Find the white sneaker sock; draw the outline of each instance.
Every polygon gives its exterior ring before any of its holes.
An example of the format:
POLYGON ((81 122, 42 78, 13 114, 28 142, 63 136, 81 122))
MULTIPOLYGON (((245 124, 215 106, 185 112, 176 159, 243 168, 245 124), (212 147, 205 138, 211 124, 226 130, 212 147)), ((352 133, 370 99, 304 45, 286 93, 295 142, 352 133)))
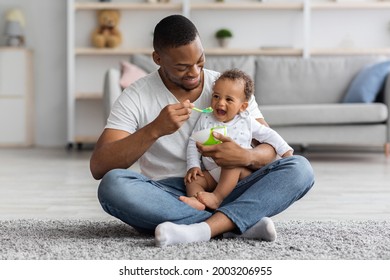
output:
POLYGON ((277 237, 277 235, 273 221, 269 218, 268 217, 264 217, 258 222, 253 226, 243 233, 239 235, 240 234, 235 234, 230 232, 223 235, 224 238, 240 238, 257 239, 267 241, 275 241, 277 237))
POLYGON ((165 222, 158 225, 155 230, 155 242, 156 246, 160 247, 164 247, 168 245, 183 243, 188 243, 204 241, 209 241, 211 237, 211 232, 210 228, 207 223, 203 222, 189 225, 180 225, 169 222, 165 222))

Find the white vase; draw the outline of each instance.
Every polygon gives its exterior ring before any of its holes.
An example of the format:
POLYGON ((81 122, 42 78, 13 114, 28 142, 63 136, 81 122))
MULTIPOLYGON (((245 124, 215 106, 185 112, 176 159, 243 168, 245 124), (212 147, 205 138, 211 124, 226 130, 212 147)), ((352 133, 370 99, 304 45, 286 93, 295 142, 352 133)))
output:
POLYGON ((231 38, 218 38, 218 43, 220 47, 224 48, 228 47, 231 38))

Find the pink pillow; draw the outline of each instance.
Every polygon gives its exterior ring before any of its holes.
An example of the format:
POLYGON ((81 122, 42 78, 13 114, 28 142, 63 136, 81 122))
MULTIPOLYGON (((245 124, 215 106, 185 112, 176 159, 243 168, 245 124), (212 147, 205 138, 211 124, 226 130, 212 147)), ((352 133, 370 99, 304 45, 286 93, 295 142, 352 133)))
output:
POLYGON ((147 74, 146 72, 137 66, 126 61, 122 61, 121 64, 121 72, 120 85, 123 89, 129 86, 134 82, 140 78, 146 76, 147 74))

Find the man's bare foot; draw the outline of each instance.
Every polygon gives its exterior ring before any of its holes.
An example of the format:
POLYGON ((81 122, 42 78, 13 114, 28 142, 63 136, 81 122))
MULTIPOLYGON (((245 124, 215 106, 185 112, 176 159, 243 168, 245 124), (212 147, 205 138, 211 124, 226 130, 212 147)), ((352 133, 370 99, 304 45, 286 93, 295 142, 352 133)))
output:
POLYGON ((206 206, 199 201, 198 202, 197 198, 193 197, 180 196, 179 199, 181 201, 198 210, 205 210, 206 206))
POLYGON ((214 193, 208 192, 198 192, 196 197, 199 202, 203 204, 208 208, 214 210, 218 208, 221 203, 221 201, 214 193))

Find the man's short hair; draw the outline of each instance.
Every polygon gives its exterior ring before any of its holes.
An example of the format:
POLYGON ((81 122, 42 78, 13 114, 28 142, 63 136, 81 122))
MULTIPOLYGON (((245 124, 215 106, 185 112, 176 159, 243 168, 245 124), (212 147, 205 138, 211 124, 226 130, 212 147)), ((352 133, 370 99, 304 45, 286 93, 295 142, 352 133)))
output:
POLYGON ((161 20, 156 26, 154 30, 153 46, 155 51, 160 51, 167 48, 174 48, 182 46, 189 44, 195 40, 198 35, 198 32, 195 26, 189 19, 184 16, 180 15, 171 15, 161 20))

